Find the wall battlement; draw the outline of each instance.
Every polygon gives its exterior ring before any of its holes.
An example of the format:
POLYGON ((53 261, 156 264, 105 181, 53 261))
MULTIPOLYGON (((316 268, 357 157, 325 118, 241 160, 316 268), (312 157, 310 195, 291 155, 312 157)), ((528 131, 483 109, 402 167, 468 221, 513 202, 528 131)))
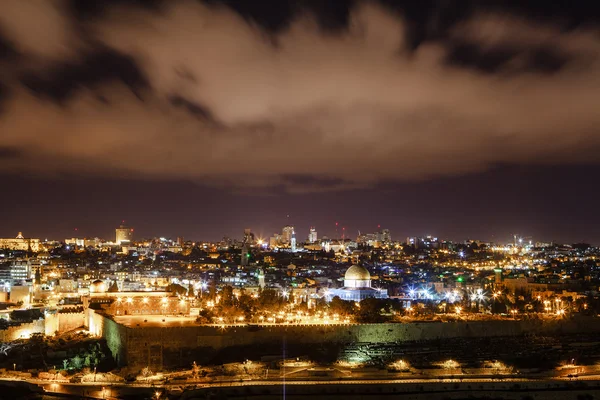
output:
POLYGON ((267 345, 275 347, 285 342, 289 345, 304 345, 319 344, 344 345, 356 343, 372 343, 376 344, 435 340, 444 338, 517 336, 532 334, 541 335, 600 332, 600 318, 586 317, 548 321, 534 319, 528 320, 450 322, 430 322, 371 324, 334 325, 309 326, 285 325, 259 326, 253 325, 225 327, 198 325, 130 327, 120 324, 111 318, 91 311, 90 320, 90 331, 106 339, 109 347, 120 364, 132 366, 150 366, 155 369, 188 364, 186 354, 197 358, 199 349, 204 349, 205 353, 220 351, 230 348, 267 345))

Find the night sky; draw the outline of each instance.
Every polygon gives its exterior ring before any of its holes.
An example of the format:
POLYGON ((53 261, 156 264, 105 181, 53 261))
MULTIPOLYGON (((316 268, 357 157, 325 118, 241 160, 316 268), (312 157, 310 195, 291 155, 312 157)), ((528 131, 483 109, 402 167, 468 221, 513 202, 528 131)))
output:
POLYGON ((123 220, 136 229, 136 237, 179 236, 197 240, 216 240, 224 236, 241 237, 245 227, 266 238, 287 223, 294 224, 301 241, 313 224, 321 235, 335 236, 335 222, 346 228, 347 236, 389 227, 393 239, 430 234, 455 241, 473 238, 503 242, 518 234, 540 241, 600 243, 598 203, 600 167, 600 7, 595 2, 551 1, 266 1, 5 0, 0 9, 0 237, 14 237, 19 230, 31 238, 114 237, 114 228, 123 220))

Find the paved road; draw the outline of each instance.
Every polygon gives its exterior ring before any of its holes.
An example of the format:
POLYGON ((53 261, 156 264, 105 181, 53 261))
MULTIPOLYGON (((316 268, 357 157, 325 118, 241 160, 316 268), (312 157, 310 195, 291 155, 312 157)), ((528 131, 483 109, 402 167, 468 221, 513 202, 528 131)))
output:
MULTIPOLYGON (((487 383, 504 384, 527 383, 542 385, 563 382, 568 379, 563 377, 538 379, 520 378, 513 377, 500 380, 492 378, 467 378, 459 379, 455 378, 435 379, 358 379, 324 380, 262 380, 228 381, 195 384, 191 383, 150 386, 137 384, 118 384, 110 385, 99 383, 73 383, 63 384, 35 382, 45 390, 48 394, 55 393, 69 394, 77 396, 83 396, 101 399, 118 398, 127 395, 135 394, 161 397, 167 392, 180 392, 186 389, 199 389, 225 387, 256 386, 278 386, 331 385, 389 385, 459 383, 465 384, 474 383, 487 383)), ((583 378, 588 382, 595 381, 600 385, 600 376, 591 376, 583 378)))
MULTIPOLYGON (((135 384, 110 384, 97 382, 83 383, 50 383, 46 381, 32 379, 23 381, 40 386, 47 394, 68 394, 76 396, 103 399, 119 398, 128 395, 135 395, 147 397, 157 397, 162 398, 165 392, 180 392, 187 389, 197 389, 227 387, 254 386, 277 386, 330 385, 407 385, 412 384, 431 385, 443 383, 460 383, 464 384, 477 383, 511 384, 528 383, 536 387, 541 387, 553 384, 558 384, 571 380, 567 377, 542 377, 538 378, 510 377, 499 379, 497 377, 427 378, 379 379, 359 379, 355 378, 300 380, 289 379, 249 380, 230 380, 207 383, 203 382, 194 383, 190 382, 161 385, 135 384)), ((600 375, 579 376, 576 380, 584 380, 589 384, 595 381, 597 386, 600 386, 600 375)), ((4 380, 15 380, 13 379, 0 378, 4 380)), ((459 385, 464 389, 465 385, 459 385)))

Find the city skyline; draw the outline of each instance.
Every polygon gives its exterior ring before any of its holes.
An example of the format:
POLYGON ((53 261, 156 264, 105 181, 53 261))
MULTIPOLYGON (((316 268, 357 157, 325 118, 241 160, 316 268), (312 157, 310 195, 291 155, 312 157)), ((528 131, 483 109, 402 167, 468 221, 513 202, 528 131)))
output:
POLYGON ((592 166, 554 168, 549 175, 546 169, 507 168, 488 173, 427 182, 397 184, 371 191, 352 191, 296 195, 283 193, 250 196, 187 182, 172 182, 122 181, 103 178, 95 180, 68 178, 45 182, 42 178, 4 176, 3 181, 6 186, 18 188, 19 196, 0 196, 1 237, 13 237, 20 231, 35 237, 51 237, 61 239, 75 236, 112 237, 113 229, 123 220, 136 227, 136 234, 144 237, 181 236, 198 240, 218 241, 224 236, 237 237, 242 235, 244 228, 250 227, 259 235, 270 236, 288 222, 288 214, 303 236, 311 226, 316 226, 320 236, 334 234, 336 221, 344 225, 352 237, 359 231, 374 231, 378 224, 391 230, 394 238, 428 234, 453 240, 476 239, 491 241, 509 240, 514 233, 561 243, 600 243, 594 186, 578 197, 582 187, 589 187, 588 171, 600 173, 600 167, 592 166), (490 182, 495 182, 485 189, 477 190, 490 182), (52 197, 41 195, 54 190, 52 197), (121 201, 115 201, 116 193, 120 193, 121 201), (216 214, 212 207, 222 211, 216 214), (75 190, 77 198, 72 197, 75 190))

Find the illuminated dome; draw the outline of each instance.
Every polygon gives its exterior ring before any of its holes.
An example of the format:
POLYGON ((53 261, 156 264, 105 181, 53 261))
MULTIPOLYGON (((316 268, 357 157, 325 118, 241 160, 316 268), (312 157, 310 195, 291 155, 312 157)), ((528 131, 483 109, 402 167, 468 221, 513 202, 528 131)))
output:
POLYGON ((357 265, 352 265, 346 272, 344 278, 344 286, 341 288, 332 288, 327 291, 325 295, 326 301, 331 301, 334 297, 338 297, 343 300, 352 301, 361 301, 367 298, 374 298, 383 299, 388 298, 387 289, 376 289, 371 287, 371 277, 369 271, 364 267, 357 265))
POLYGON ((365 268, 361 266, 355 265, 353 265, 346 271, 345 276, 345 280, 370 280, 370 275, 369 271, 365 268))
POLYGON ((89 289, 91 293, 102 293, 106 292, 106 287, 105 283, 101 280, 96 280, 90 285, 89 289))
POLYGON ((346 271, 344 279, 344 286, 351 288, 363 288, 371 286, 371 280, 369 271, 365 268, 357 265, 353 265, 346 271))

